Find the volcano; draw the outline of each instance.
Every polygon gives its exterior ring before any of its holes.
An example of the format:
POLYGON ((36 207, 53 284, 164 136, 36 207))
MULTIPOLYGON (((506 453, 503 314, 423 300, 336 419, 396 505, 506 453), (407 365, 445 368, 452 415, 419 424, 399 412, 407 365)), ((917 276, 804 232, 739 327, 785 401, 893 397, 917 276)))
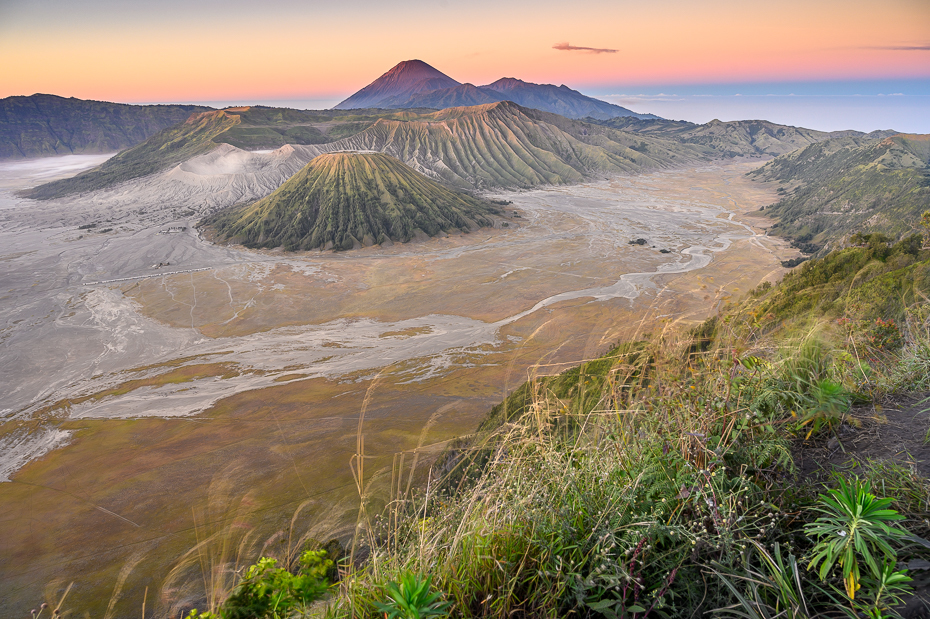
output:
POLYGON ((255 248, 283 246, 285 250, 335 249, 344 250, 391 241, 407 242, 416 236, 435 236, 441 232, 468 231, 493 224, 488 215, 497 211, 492 204, 443 186, 421 174, 391 156, 379 153, 341 153, 321 154, 270 195, 254 204, 221 212, 203 223, 215 230, 221 238, 255 248))
POLYGON ((459 86, 460 83, 420 60, 408 60, 400 63, 368 85, 337 105, 334 109, 347 109, 380 107, 383 101, 393 98, 399 98, 404 101, 417 94, 459 86))

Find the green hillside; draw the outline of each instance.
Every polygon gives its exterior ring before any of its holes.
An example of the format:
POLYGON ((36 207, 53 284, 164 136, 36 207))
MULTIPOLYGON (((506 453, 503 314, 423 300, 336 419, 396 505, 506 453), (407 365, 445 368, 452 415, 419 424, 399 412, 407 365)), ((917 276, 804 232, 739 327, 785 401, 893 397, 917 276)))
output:
POLYGON ((72 194, 98 190, 163 170, 196 156, 209 152, 218 146, 212 139, 240 123, 240 116, 223 110, 192 115, 187 121, 164 130, 142 143, 118 154, 97 167, 69 178, 51 182, 23 192, 23 196, 35 199, 50 199, 72 194))
POLYGON ((763 155, 778 156, 828 139, 849 137, 867 140, 885 138, 895 132, 879 131, 868 134, 856 131, 846 131, 826 132, 777 124, 763 120, 723 121, 713 120, 704 124, 658 119, 642 119, 626 117, 603 120, 586 117, 585 121, 625 131, 665 138, 708 148, 718 157, 726 158, 763 155))
POLYGON ((495 209, 488 203, 442 186, 386 154, 333 153, 318 156, 269 196, 251 205, 222 212, 204 221, 222 238, 251 247, 283 247, 287 250, 307 250, 321 248, 340 250, 392 241, 407 242, 419 231, 432 237, 441 231, 468 230, 492 223, 486 216, 495 209))
POLYGON ((209 107, 190 105, 132 105, 76 99, 44 94, 37 94, 29 96, 16 96, 0 99, 0 160, 43 157, 57 155, 103 153, 118 151, 135 145, 159 132, 188 118, 192 113, 210 111, 209 107))
MULTIPOLYGON (((389 526, 374 529, 387 541, 374 545, 368 568, 332 598, 332 615, 376 617, 378 608, 366 600, 383 598, 388 586, 410 574, 431 575, 433 588, 463 617, 554 616, 611 617, 662 616, 831 617, 840 607, 885 618, 903 600, 928 589, 921 565, 929 556, 930 415, 927 400, 883 423, 909 424, 910 443, 881 446, 882 423, 868 420, 873 408, 852 409, 853 402, 881 402, 886 392, 930 389, 930 324, 924 300, 930 292, 930 254, 914 239, 893 245, 880 241, 812 261, 774 286, 766 285, 690 332, 670 332, 612 347, 604 355, 558 375, 532 378, 492 410, 476 434, 455 444, 432 469, 427 495, 401 495, 389 526), (888 523, 915 537, 895 542, 885 559, 915 581, 891 591, 878 584, 861 548, 855 552, 862 574, 853 584, 854 596, 847 596, 841 570, 810 570, 811 559, 825 546, 812 527, 825 505, 820 495, 840 487, 841 482, 888 499, 886 505, 901 515, 888 523), (824 460, 831 448, 842 466, 815 471, 800 470, 805 457, 824 460), (856 452, 884 448, 884 458, 860 459, 856 452)), ((835 515, 844 534, 853 525, 835 515)))
POLYGON ((783 199, 766 209, 766 213, 779 221, 771 229, 771 233, 786 236, 810 251, 833 246, 836 240, 857 232, 868 233, 878 232, 898 236, 914 230, 921 213, 930 207, 930 136, 900 134, 877 141, 864 141, 860 138, 844 138, 825 141, 779 157, 750 174, 758 180, 779 183, 783 199))
POLYGON ((365 130, 379 118, 406 119, 420 117, 417 111, 326 110, 310 111, 254 106, 201 113, 160 132, 134 147, 117 155, 100 166, 71 178, 64 179, 39 186, 22 194, 35 199, 51 199, 82 192, 98 190, 164 170, 196 156, 204 154, 225 143, 247 150, 275 149, 287 144, 321 144, 335 141, 365 130))

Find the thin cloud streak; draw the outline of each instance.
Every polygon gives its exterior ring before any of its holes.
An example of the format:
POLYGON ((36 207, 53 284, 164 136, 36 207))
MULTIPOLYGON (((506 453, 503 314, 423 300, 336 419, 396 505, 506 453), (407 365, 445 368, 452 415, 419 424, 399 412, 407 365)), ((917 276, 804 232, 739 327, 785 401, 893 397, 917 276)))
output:
POLYGON ((552 46, 552 48, 561 51, 579 51, 596 54, 607 53, 616 53, 619 51, 615 49, 584 47, 585 46, 574 46, 567 42, 561 42, 563 43, 558 43, 552 46))
POLYGON ((930 51, 930 45, 917 45, 913 46, 879 46, 863 47, 858 49, 880 50, 887 51, 930 51))

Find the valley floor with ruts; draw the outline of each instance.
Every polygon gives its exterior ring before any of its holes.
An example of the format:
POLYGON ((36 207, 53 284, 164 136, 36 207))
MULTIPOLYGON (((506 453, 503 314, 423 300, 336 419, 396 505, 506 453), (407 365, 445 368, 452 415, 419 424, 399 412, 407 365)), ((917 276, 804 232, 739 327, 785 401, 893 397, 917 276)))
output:
POLYGON ((615 341, 655 332, 674 322, 699 320, 761 282, 782 276, 780 261, 795 254, 780 241, 765 236, 757 208, 775 201, 774 191, 743 176, 759 163, 732 163, 614 178, 608 181, 489 196, 512 202, 493 228, 385 247, 372 247, 343 253, 258 251, 213 244, 194 228, 200 216, 167 204, 136 210, 70 200, 64 225, 59 205, 16 198, 14 191, 102 159, 78 157, 0 165, 0 480, 0 604, 29 610, 50 582, 75 580, 75 599, 108 600, 119 572, 131 565, 123 597, 163 589, 153 575, 166 575, 182 553, 209 534, 238 521, 265 535, 286 526, 299 504, 311 502, 302 512, 326 538, 352 531, 359 495, 349 463, 364 434, 364 481, 374 494, 387 492, 397 454, 418 451, 426 461, 452 438, 472 432, 486 411, 531 374, 552 374, 603 351, 615 341))

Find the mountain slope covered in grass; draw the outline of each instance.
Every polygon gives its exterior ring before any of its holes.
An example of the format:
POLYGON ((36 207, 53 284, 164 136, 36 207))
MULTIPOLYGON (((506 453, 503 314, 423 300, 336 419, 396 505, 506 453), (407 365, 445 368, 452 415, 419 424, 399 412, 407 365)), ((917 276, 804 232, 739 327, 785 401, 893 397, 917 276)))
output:
POLYGON ((784 199, 765 209, 768 215, 778 220, 770 232, 790 238, 812 251, 831 246, 838 240, 854 233, 881 233, 898 236, 915 230, 921 213, 930 207, 930 135, 899 134, 880 140, 864 140, 860 138, 841 138, 818 143, 779 157, 750 174, 759 180, 779 183, 784 199))
POLYGON ((879 416, 876 411, 884 393, 930 390, 930 315, 923 301, 930 292, 930 253, 918 241, 892 244, 880 240, 812 261, 778 284, 759 286, 740 302, 690 331, 668 331, 610 347, 602 356, 555 376, 534 376, 491 412, 476 433, 454 443, 437 462, 395 460, 389 503, 376 502, 369 487, 361 494, 357 537, 327 556, 345 566, 339 585, 325 602, 327 616, 376 619, 406 603, 426 615, 431 609, 458 617, 697 617, 710 615, 760 617, 832 617, 842 608, 850 615, 922 617, 921 597, 930 592, 926 569, 930 550, 930 410, 923 395, 913 395, 900 410, 890 401, 879 416), (864 307, 859 301, 881 290, 907 292, 864 307), (843 565, 823 553, 842 546, 851 537, 843 565), (395 479, 422 475, 422 486, 404 490, 395 479), (798 297, 825 301, 813 307, 791 301, 798 297), (811 461, 825 463, 825 470, 800 468, 811 461))
POLYGON ((433 236, 443 231, 466 231, 492 223, 487 215, 497 210, 489 203, 449 189, 416 172, 390 156, 378 153, 333 153, 318 156, 269 196, 251 205, 224 211, 203 222, 224 238, 251 247, 283 247, 287 250, 305 250, 323 248, 341 250, 390 241, 407 242, 418 233, 433 236))
POLYGON ((97 167, 70 178, 54 181, 23 192, 23 196, 35 199, 50 199, 72 194, 97 190, 161 171, 199 155, 207 153, 218 146, 212 139, 240 123, 239 115, 225 111, 215 111, 192 115, 187 121, 164 130, 142 143, 118 154, 97 167))
MULTIPOLYGON (((751 616, 773 616, 788 609, 797 617, 826 616, 843 606, 861 611, 898 606, 929 587, 919 566, 908 571, 914 582, 890 591, 878 584, 862 550, 856 556, 863 574, 847 590, 840 571, 803 569, 830 539, 815 533, 814 521, 825 514, 820 494, 847 485, 885 497, 902 520, 888 520, 904 534, 928 538, 930 479, 930 410, 919 405, 908 411, 887 410, 911 437, 903 454, 901 444, 878 445, 887 430, 867 417, 872 408, 854 409, 853 402, 879 401, 886 391, 930 390, 930 318, 925 301, 930 291, 930 253, 912 239, 895 245, 880 241, 810 262, 774 286, 766 285, 690 332, 670 332, 613 347, 602 356, 560 374, 531 379, 495 408, 475 435, 454 445, 432 469, 426 494, 403 496, 390 525, 378 531, 391 542, 375 546, 370 569, 333 602, 334 608, 355 612, 390 583, 411 574, 430 574, 435 589, 465 617, 526 615, 637 616, 650 610, 671 617, 699 616, 728 607, 751 616), (847 454, 837 479, 829 472, 802 472, 796 466, 806 452, 838 452, 841 441, 847 454), (856 462, 859 451, 886 454, 885 458, 856 462), (780 578, 796 562, 797 576, 780 578)), ((930 555, 930 542, 892 544, 891 561, 920 566, 930 555)), ((836 529, 848 531, 851 523, 834 514, 836 529)))
POLYGON ((762 120, 721 121, 715 120, 702 124, 661 119, 615 118, 603 120, 589 117, 586 121, 634 133, 664 137, 688 144, 698 145, 711 149, 716 156, 724 158, 765 155, 774 156, 785 154, 828 139, 849 137, 861 140, 880 139, 896 133, 892 131, 878 131, 867 134, 856 131, 843 131, 827 132, 778 124, 762 120))

